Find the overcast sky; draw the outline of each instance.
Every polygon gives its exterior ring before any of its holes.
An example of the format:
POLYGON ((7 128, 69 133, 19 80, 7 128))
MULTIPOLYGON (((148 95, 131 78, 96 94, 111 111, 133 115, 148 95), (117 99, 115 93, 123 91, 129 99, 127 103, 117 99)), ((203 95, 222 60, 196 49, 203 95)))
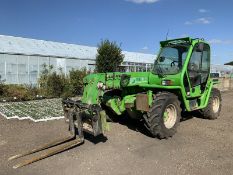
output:
POLYGON ((159 47, 159 41, 166 39, 166 34, 169 30, 168 38, 174 38, 188 36, 196 38, 203 38, 210 42, 212 47, 212 55, 213 63, 218 64, 222 64, 233 60, 233 0, 133 0, 0 0, 0 34, 55 41, 61 42, 95 46, 99 43, 101 39, 109 39, 117 42, 121 44, 123 50, 140 52, 156 54, 159 47))

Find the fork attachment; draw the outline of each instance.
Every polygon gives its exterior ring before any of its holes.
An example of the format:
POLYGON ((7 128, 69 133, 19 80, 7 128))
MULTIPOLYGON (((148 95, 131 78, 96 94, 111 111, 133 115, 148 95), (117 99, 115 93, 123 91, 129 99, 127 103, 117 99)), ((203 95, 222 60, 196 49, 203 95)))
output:
POLYGON ((97 136, 103 133, 105 129, 106 123, 106 117, 103 112, 101 114, 101 107, 98 105, 90 105, 84 104, 80 101, 76 101, 68 99, 62 101, 63 105, 64 112, 66 120, 69 122, 69 130, 71 134, 64 138, 58 139, 37 148, 31 150, 24 153, 13 156, 7 160, 11 160, 30 155, 34 153, 41 152, 40 154, 29 159, 23 161, 13 166, 13 168, 18 168, 32 163, 51 156, 69 149, 81 144, 84 143, 84 135, 83 131, 93 135, 93 136, 97 136))
POLYGON ((82 140, 78 138, 76 139, 75 139, 69 142, 57 146, 47 150, 38 156, 35 156, 30 159, 25 160, 20 163, 17 164, 13 166, 14 169, 18 169, 17 168, 25 166, 35 162, 51 156, 64 151, 81 144, 83 143, 83 140, 82 140))

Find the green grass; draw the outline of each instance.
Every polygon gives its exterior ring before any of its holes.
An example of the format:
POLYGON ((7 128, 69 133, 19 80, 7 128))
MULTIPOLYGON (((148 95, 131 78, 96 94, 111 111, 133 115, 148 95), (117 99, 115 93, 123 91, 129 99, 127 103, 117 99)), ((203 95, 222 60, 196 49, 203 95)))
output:
POLYGON ((53 119, 62 118, 64 114, 63 113, 61 99, 47 99, 43 100, 39 100, 22 102, 12 102, 0 103, 0 114, 9 119, 10 118, 15 118, 24 119, 28 118, 34 121, 52 120, 53 119))

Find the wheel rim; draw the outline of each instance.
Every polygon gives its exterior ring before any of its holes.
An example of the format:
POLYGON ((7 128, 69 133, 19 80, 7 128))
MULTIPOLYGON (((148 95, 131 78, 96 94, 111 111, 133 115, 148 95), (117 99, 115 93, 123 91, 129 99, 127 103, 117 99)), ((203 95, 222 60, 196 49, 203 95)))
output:
POLYGON ((169 104, 166 108, 164 112, 164 117, 163 115, 164 123, 165 127, 169 129, 173 127, 175 125, 177 117, 177 112, 176 108, 173 104, 169 104))
POLYGON ((219 111, 220 103, 219 96, 218 98, 217 96, 213 98, 213 112, 216 113, 219 111))

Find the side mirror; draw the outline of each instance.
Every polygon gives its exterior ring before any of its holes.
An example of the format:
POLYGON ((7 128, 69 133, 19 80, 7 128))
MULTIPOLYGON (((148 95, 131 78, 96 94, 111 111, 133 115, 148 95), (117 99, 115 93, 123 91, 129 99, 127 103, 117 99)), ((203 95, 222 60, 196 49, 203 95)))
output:
POLYGON ((198 52, 202 52, 204 49, 204 43, 199 43, 197 49, 198 52))

